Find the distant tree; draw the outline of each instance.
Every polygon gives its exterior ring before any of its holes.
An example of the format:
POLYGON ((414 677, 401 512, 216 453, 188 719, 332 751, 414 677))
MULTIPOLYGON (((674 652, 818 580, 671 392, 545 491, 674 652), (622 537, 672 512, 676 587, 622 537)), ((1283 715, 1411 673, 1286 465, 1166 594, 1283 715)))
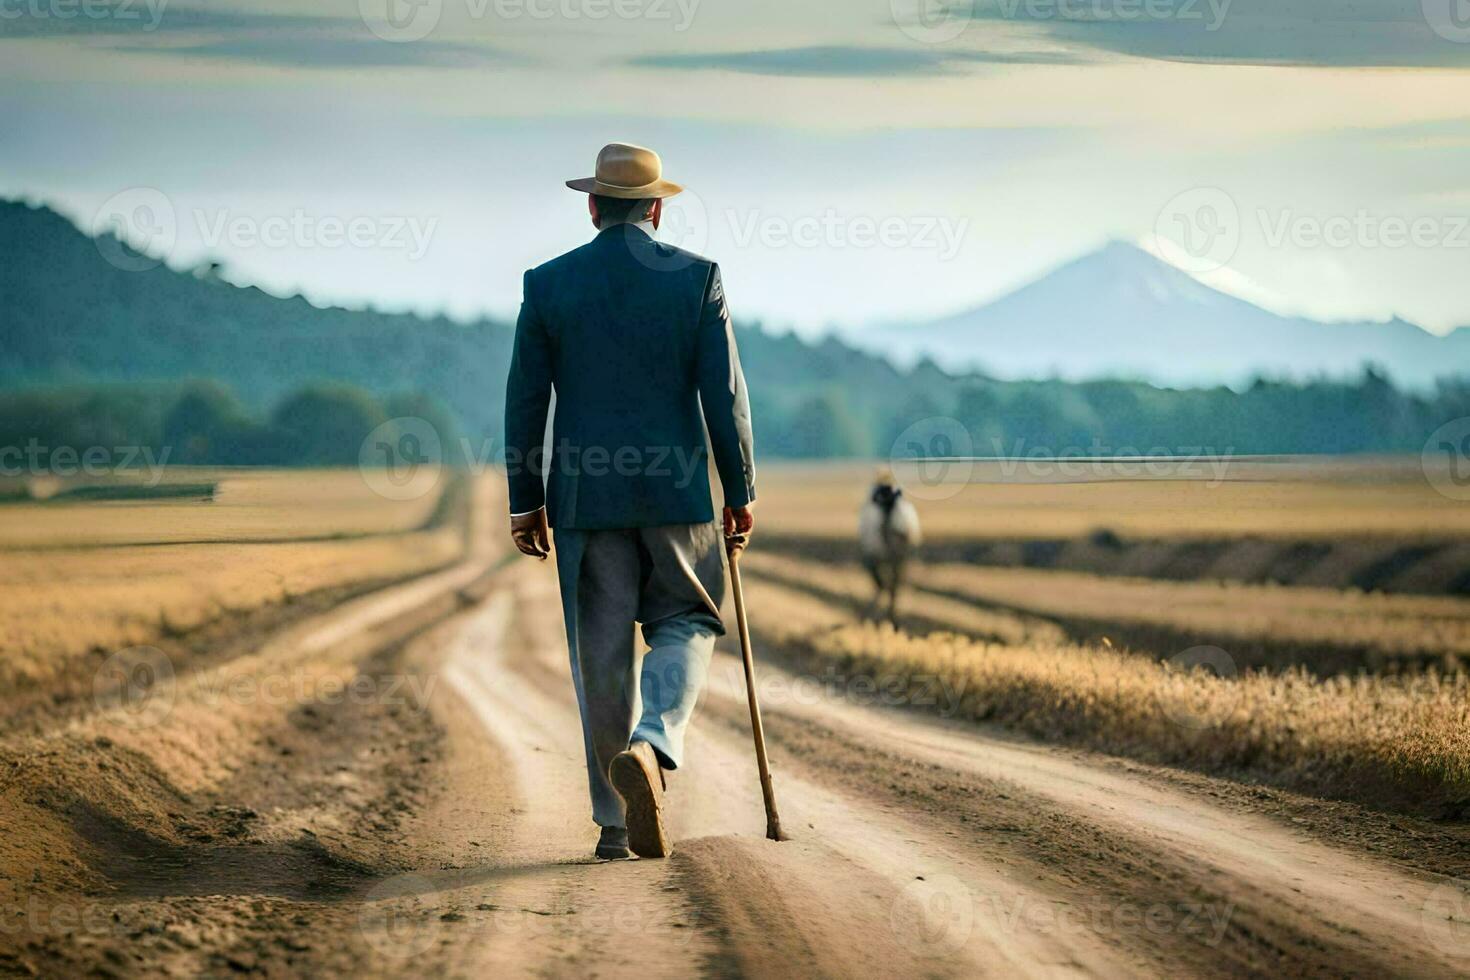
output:
POLYGON ((791 455, 798 458, 846 458, 871 455, 871 444, 838 392, 831 391, 804 401, 793 414, 789 423, 789 446, 791 455))
POLYGON ((353 386, 333 383, 318 383, 285 398, 272 413, 270 426, 279 442, 283 462, 296 465, 357 465, 363 441, 374 428, 386 420, 382 407, 366 392, 353 386))
POLYGON ((1007 455, 1010 450, 1006 443, 1006 432, 1002 403, 995 390, 995 386, 988 382, 979 382, 966 385, 959 393, 954 415, 970 435, 974 454, 984 456, 1007 455))
POLYGON ((217 381, 195 381, 188 385, 165 418, 163 426, 163 443, 171 448, 170 461, 174 463, 203 464, 225 464, 237 461, 244 432, 255 427, 241 402, 228 387, 217 381))
MULTIPOLYGON (((470 440, 469 450, 473 458, 467 459, 463 451, 461 429, 453 411, 438 398, 419 392, 402 392, 389 395, 383 402, 384 414, 392 419, 422 420, 432 430, 440 445, 438 460, 453 466, 488 462, 493 459, 493 445, 476 444, 474 440, 470 440)), ((412 429, 405 429, 413 435, 412 429)))

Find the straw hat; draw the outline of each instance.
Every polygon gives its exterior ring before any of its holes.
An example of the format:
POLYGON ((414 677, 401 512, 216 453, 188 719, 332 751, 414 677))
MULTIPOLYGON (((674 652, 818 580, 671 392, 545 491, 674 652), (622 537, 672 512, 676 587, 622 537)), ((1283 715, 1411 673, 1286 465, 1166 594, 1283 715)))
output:
POLYGON ((572 190, 614 198, 638 200, 672 197, 684 189, 678 184, 662 179, 662 165, 658 154, 651 149, 626 143, 610 143, 602 148, 597 157, 595 176, 565 181, 572 190))

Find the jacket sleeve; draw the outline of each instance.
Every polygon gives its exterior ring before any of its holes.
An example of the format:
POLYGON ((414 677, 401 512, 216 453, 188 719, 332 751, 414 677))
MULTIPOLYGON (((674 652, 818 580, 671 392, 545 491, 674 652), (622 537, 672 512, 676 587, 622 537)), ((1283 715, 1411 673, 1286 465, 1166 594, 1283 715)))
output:
POLYGON ((532 512, 545 504, 544 476, 546 471, 545 430, 553 384, 551 341, 533 303, 531 272, 527 271, 523 280, 523 300, 518 317, 506 391, 505 424, 505 448, 510 514, 532 512))
POLYGON ((703 298, 696 353, 699 392, 716 468, 723 488, 725 506, 742 507, 755 500, 753 441, 749 402, 719 268, 712 263, 703 298))

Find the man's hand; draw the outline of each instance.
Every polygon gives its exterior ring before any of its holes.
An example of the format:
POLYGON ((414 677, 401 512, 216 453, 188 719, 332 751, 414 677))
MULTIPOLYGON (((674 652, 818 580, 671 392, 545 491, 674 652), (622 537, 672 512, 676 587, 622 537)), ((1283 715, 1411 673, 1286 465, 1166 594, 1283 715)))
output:
POLYGON ((728 551, 739 551, 745 547, 753 530, 754 519, 751 505, 738 508, 725 507, 723 513, 724 534, 728 551))
POLYGON ((547 558, 550 551, 548 525, 544 507, 533 512, 511 517, 511 536, 518 550, 524 554, 542 560, 547 558))

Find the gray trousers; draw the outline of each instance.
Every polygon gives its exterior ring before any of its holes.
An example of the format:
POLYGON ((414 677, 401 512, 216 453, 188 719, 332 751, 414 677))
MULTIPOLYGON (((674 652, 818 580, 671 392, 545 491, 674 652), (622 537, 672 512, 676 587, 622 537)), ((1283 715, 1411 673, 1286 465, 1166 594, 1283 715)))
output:
POLYGON ((683 760, 685 732, 706 679, 715 638, 725 632, 719 613, 725 587, 719 526, 710 523, 613 530, 556 529, 555 545, 573 681, 581 715, 594 821, 603 826, 625 826, 624 804, 607 779, 610 760, 635 740, 648 741, 666 769, 677 769, 683 760), (647 651, 635 647, 634 624, 640 624, 647 651))

